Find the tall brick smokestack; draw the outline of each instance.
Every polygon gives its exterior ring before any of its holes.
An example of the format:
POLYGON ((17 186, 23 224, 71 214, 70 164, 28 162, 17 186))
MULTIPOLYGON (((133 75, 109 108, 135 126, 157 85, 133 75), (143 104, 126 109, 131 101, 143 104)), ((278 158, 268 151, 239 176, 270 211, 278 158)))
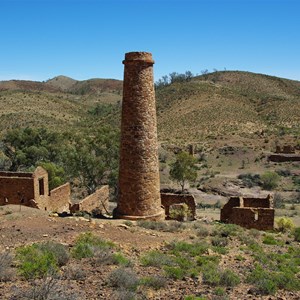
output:
POLYGON ((154 220, 162 220, 165 218, 164 211, 161 207, 158 157, 157 130, 155 96, 153 80, 153 66, 154 62, 151 53, 143 52, 131 52, 125 54, 125 59, 122 63, 125 65, 124 72, 123 95, 121 130, 120 162, 119 179, 119 195, 117 208, 114 211, 114 217, 119 218, 133 220, 145 219, 154 220))

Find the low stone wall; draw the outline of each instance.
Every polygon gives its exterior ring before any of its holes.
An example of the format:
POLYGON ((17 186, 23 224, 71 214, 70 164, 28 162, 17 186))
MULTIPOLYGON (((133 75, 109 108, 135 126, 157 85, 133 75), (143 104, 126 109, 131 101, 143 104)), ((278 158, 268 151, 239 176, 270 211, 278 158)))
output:
POLYGON ((82 200, 78 203, 74 204, 70 207, 70 213, 74 213, 78 211, 84 211, 90 213, 94 210, 99 210, 97 211, 101 214, 106 214, 108 210, 109 200, 109 189, 108 185, 104 186, 103 186, 94 193, 82 200))
POLYGON ((165 193, 161 193, 161 201, 162 205, 165 209, 166 219, 170 219, 169 210, 170 212, 170 206, 174 205, 175 204, 181 204, 185 203, 188 207, 191 214, 191 219, 195 219, 196 215, 196 202, 194 196, 190 194, 181 194, 165 193))
POLYGON ((296 161, 300 161, 300 155, 294 154, 272 154, 267 158, 271 161, 276 162, 283 162, 296 161))
POLYGON ((47 209, 48 210, 57 212, 61 212, 65 211, 69 209, 71 192, 69 183, 67 183, 54 189, 50 191, 50 197, 47 209))

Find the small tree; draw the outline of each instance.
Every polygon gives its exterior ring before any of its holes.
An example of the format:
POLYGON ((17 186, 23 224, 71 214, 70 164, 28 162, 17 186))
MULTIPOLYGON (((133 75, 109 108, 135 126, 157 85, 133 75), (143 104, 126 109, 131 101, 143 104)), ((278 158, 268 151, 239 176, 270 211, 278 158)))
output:
POLYGON ((181 185, 182 191, 183 191, 187 182, 193 182, 196 180, 197 176, 197 169, 196 164, 197 160, 191 155, 186 152, 180 152, 176 157, 176 161, 171 164, 170 174, 170 178, 173 180, 177 181, 177 183, 181 185))
POLYGON ((263 174, 262 174, 260 178, 261 178, 262 186, 264 189, 271 190, 277 187, 280 177, 277 173, 268 171, 263 174))

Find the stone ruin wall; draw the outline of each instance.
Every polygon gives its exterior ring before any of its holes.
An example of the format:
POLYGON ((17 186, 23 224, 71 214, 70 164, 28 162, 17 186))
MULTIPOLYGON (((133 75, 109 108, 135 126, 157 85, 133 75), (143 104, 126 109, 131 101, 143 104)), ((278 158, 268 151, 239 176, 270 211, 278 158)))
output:
POLYGON ((34 190, 34 200, 37 205, 39 209, 45 210, 49 210, 48 207, 50 199, 49 198, 49 191, 48 174, 46 170, 41 167, 37 167, 33 174, 34 182, 33 180, 34 190))
POLYGON ((258 198, 236 197, 231 197, 221 210, 220 220, 225 223, 230 223, 234 224, 239 225, 246 228, 252 228, 260 230, 272 230, 274 227, 274 218, 275 210, 272 208, 273 204, 272 198, 269 194, 266 198, 258 198))
POLYGON ((48 173, 41 167, 37 167, 33 173, 15 172, 0 172, 0 205, 14 204, 15 205, 22 205, 49 211, 56 211, 63 208, 69 208, 70 194, 70 187, 68 183, 49 192, 48 173))
POLYGON ((300 161, 300 155, 294 154, 272 154, 267 158, 271 161, 276 162, 287 162, 300 161))
POLYGON ((76 203, 70 206, 70 213, 74 213, 78 211, 84 211, 90 213, 92 213, 93 210, 97 209, 98 213, 102 214, 106 214, 109 208, 109 187, 110 186, 107 185, 103 186, 94 193, 82 200, 78 203, 76 203))
POLYGON ((5 172, 0 172, 0 205, 13 204, 21 204, 21 200, 23 199, 22 205, 30 206, 30 200, 34 198, 34 186, 33 181, 32 174, 27 174, 27 178, 23 172, 21 176, 11 176, 14 174, 8 174, 5 172))
POLYGON ((274 226, 274 213, 275 213, 274 209, 266 208, 251 208, 235 207, 232 209, 232 213, 227 222, 228 223, 232 223, 250 229, 252 228, 260 230, 273 230, 274 226))
POLYGON ((300 154, 296 153, 297 146, 287 145, 281 146, 277 145, 276 148, 275 153, 270 155, 269 155, 268 159, 271 161, 276 162, 287 162, 300 161, 300 154))
POLYGON ((161 201, 162 205, 165 209, 166 219, 170 219, 169 212, 170 206, 176 204, 181 204, 185 203, 188 207, 191 213, 192 217, 192 219, 195 219, 196 215, 196 202, 194 196, 190 194, 179 194, 165 193, 161 193, 161 201))
POLYGON ((69 210, 71 192, 70 185, 71 184, 67 183, 54 189, 50 191, 50 198, 48 208, 48 210, 57 212, 61 212, 69 210))

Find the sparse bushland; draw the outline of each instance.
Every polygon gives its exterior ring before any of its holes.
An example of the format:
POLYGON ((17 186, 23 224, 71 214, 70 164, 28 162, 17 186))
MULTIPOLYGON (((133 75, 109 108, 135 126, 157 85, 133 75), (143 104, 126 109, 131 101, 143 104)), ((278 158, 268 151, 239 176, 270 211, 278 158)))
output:
MULTIPOLYGON (((289 247, 285 252, 280 251, 281 253, 268 252, 258 245, 254 243, 248 247, 251 251, 256 264, 247 277, 247 282, 254 284, 258 292, 264 295, 271 294, 275 294, 278 289, 293 290, 295 291, 300 290, 300 283, 297 277, 299 271, 299 250, 293 247, 289 247)), ((281 242, 281 246, 285 245, 281 242)))
POLYGON ((118 153, 119 133, 116 129, 106 126, 102 126, 97 129, 90 128, 83 132, 78 133, 70 132, 60 133, 51 131, 45 128, 33 129, 35 128, 15 129, 7 132, 0 143, 1 149, 9 161, 7 168, 11 171, 31 171, 37 166, 41 166, 48 171, 49 179, 49 188, 53 189, 68 180, 72 182, 78 180, 81 188, 86 190, 88 194, 92 193, 101 185, 105 183, 110 183, 111 187, 115 189, 118 167, 118 153))

